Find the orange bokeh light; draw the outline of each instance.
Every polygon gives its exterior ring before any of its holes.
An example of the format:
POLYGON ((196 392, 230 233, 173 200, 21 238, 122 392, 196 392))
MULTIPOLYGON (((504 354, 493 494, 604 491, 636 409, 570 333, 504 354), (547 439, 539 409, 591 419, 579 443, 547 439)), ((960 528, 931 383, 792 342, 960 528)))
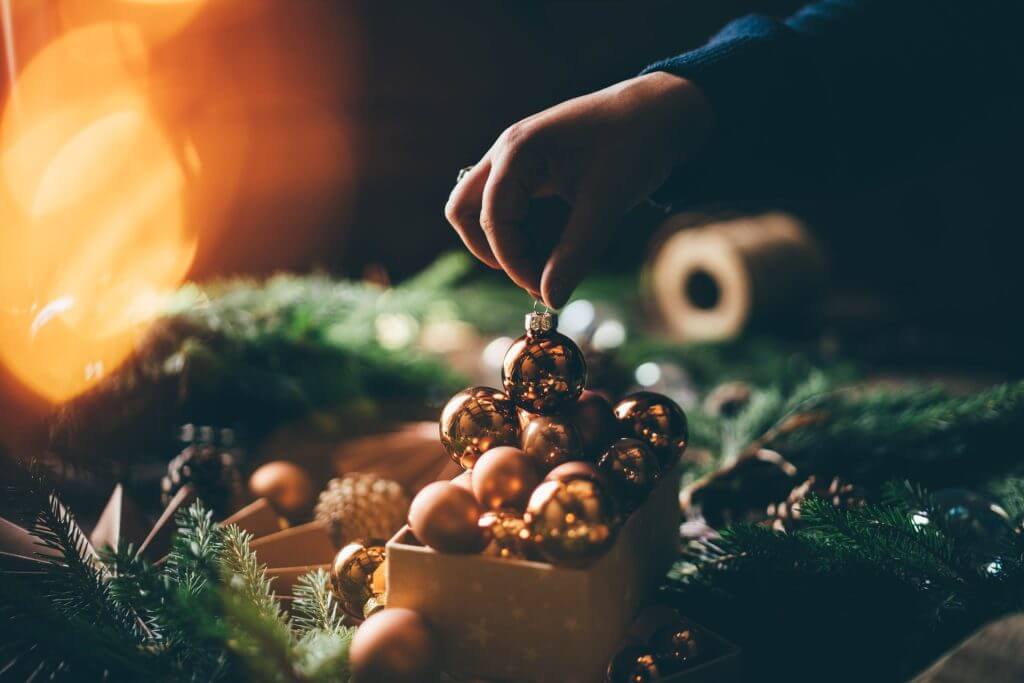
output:
POLYGON ((195 254, 196 236, 185 228, 183 200, 187 175, 183 159, 168 142, 145 97, 145 57, 140 36, 132 26, 106 23, 72 31, 40 51, 19 76, 5 106, 0 137, 4 186, 0 206, 3 222, 0 245, 0 359, 29 389, 54 402, 75 396, 122 362, 132 349, 143 326, 159 313, 165 296, 185 278, 195 254))

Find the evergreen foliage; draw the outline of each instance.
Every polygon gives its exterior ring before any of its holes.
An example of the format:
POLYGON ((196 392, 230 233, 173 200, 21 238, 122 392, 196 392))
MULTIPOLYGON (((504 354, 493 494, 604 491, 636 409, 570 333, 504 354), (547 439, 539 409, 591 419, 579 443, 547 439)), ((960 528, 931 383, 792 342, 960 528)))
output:
POLYGON ((280 609, 264 570, 249 547, 250 535, 233 526, 219 527, 199 502, 180 512, 176 520, 179 529, 166 562, 159 569, 139 557, 129 545, 105 549, 93 560, 71 516, 38 474, 10 489, 12 499, 46 549, 58 551, 35 571, 0 562, 0 675, 17 680, 45 676, 51 679, 149 681, 257 681, 292 682, 348 680, 347 651, 352 630, 340 624, 323 572, 301 579, 308 592, 298 602, 302 618, 292 623, 280 609))

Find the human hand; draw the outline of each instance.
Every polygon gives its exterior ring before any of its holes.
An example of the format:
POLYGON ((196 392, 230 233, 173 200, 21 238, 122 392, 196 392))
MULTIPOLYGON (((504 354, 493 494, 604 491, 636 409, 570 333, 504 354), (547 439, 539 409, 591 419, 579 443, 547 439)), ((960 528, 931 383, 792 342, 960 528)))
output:
POLYGON ((520 121, 504 131, 483 158, 455 186, 444 213, 471 252, 491 267, 504 270, 515 283, 552 307, 561 307, 604 251, 620 218, 664 183, 674 165, 693 156, 712 131, 712 113, 704 95, 691 81, 663 72, 653 72, 565 102, 520 121), (524 225, 531 198, 559 196, 572 206, 568 219, 549 254, 531 253, 530 239, 524 225))

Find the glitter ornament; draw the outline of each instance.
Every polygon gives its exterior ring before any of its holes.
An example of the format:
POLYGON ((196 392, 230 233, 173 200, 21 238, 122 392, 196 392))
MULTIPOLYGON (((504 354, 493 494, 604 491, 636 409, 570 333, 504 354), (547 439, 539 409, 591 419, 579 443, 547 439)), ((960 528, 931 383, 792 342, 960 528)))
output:
POLYGON ((524 518, 530 530, 531 537, 539 552, 551 563, 562 566, 582 567, 598 557, 612 544, 615 536, 615 516, 612 502, 599 484, 585 479, 573 479, 565 481, 546 481, 539 485, 530 498, 524 518))
POLYGON ((410 503, 410 499, 400 484, 377 474, 352 472, 340 478, 332 479, 320 496, 315 508, 315 519, 324 524, 336 547, 360 538, 390 538, 405 523, 410 503))
POLYGON ((479 526, 484 528, 492 540, 484 551, 485 555, 497 557, 504 559, 525 559, 530 542, 530 533, 522 516, 515 511, 507 510, 494 510, 483 513, 479 520, 479 526))
POLYGON ((526 322, 527 333, 512 343, 505 355, 502 366, 502 378, 505 391, 516 405, 532 413, 550 415, 570 407, 578 399, 586 384, 586 364, 582 353, 572 340, 556 331, 557 315, 552 312, 534 312, 527 315, 526 322))

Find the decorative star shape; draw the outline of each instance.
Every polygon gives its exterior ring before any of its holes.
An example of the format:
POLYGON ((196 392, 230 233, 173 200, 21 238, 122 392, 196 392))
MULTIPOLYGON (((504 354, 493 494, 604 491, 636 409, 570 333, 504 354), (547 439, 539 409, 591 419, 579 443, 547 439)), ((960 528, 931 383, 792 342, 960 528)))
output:
POLYGON ((486 648, 488 641, 491 639, 492 635, 488 628, 486 620, 481 619, 476 622, 469 624, 469 629, 468 640, 472 641, 478 644, 480 648, 486 648))

